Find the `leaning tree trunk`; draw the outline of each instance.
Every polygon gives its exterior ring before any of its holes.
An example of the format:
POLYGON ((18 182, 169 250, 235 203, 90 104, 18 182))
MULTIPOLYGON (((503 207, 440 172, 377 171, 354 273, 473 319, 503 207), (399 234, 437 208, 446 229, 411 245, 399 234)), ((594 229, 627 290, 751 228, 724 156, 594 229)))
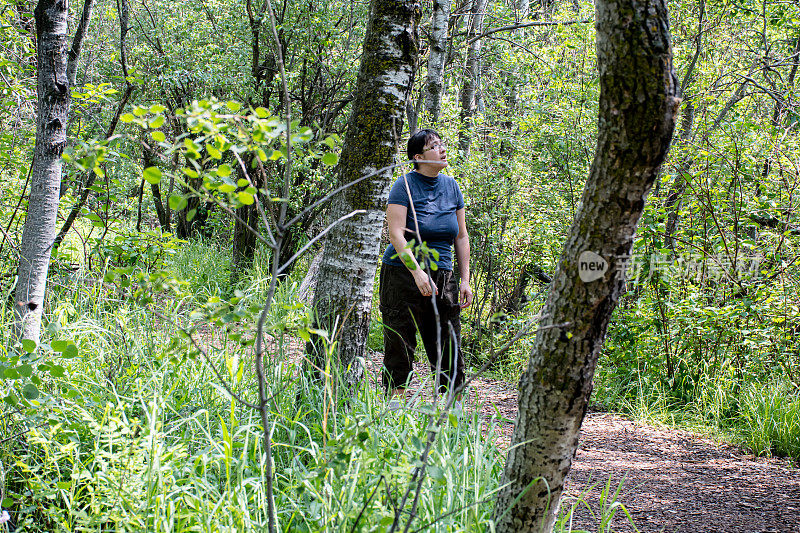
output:
POLYGON ((550 293, 541 315, 545 317, 531 352, 528 368, 520 379, 519 411, 496 508, 497 532, 552 531, 565 479, 571 465, 592 387, 592 379, 609 321, 624 285, 624 260, 631 251, 634 233, 647 196, 670 145, 679 104, 677 79, 673 69, 666 1, 640 2, 636 0, 600 0, 596 1, 597 59, 600 80, 599 127, 596 153, 582 199, 559 262, 550 293))
MULTIPOLYGON (((346 133, 340 162, 337 168, 339 184, 345 184, 392 164, 398 152, 406 101, 413 84, 414 72, 418 51, 417 28, 421 10, 417 0, 372 0, 354 102, 346 133)), ((325 241, 325 251, 315 291, 313 308, 318 326, 332 332, 335 327, 340 329, 338 340, 340 361, 349 369, 346 378, 349 383, 360 381, 363 370, 357 359, 363 356, 368 332, 374 277, 379 256, 380 236, 388 191, 393 173, 389 170, 378 173, 339 194, 333 206, 334 220, 356 210, 365 210, 364 214, 352 217, 334 227, 325 241)))
POLYGON ((471 140, 476 102, 476 94, 478 86, 478 79, 480 72, 480 63, 479 59, 482 40, 477 38, 482 32, 483 21, 489 0, 474 0, 471 17, 470 30, 468 34, 469 45, 463 82, 460 97, 461 110, 460 114, 459 147, 460 157, 468 156, 471 140))
POLYGON ((425 87, 425 104, 428 118, 432 124, 437 124, 441 109, 441 102, 444 84, 444 74, 447 57, 448 41, 448 31, 451 8, 451 0, 434 0, 431 32, 430 39, 430 50, 427 65, 427 79, 425 87))
POLYGON ((66 131, 69 102, 69 87, 66 70, 67 60, 67 2, 59 0, 40 0, 34 11, 37 37, 37 90, 38 98, 36 139, 31 171, 31 190, 28 203, 28 210, 21 242, 17 285, 15 296, 15 337, 23 339, 32 339, 38 343, 47 274, 54 238, 60 188, 62 164, 62 153, 66 143, 66 131))

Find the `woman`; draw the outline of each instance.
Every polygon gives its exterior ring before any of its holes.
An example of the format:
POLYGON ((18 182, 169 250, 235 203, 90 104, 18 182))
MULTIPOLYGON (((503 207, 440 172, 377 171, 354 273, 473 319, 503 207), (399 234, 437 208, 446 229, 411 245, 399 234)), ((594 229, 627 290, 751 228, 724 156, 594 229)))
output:
POLYGON ((383 256, 380 278, 380 304, 384 325, 384 366, 383 381, 392 398, 389 408, 398 408, 410 380, 418 329, 433 372, 438 368, 437 384, 439 392, 460 387, 464 380, 463 361, 460 345, 460 310, 471 304, 473 296, 469 283, 470 271, 469 262, 470 246, 466 226, 463 196, 457 183, 452 177, 439 173, 448 166, 446 147, 436 131, 424 128, 412 135, 407 143, 407 155, 414 163, 414 170, 397 180, 391 190, 386 211, 390 244, 383 256), (428 254, 417 253, 406 247, 413 238, 415 250, 421 237, 428 249, 435 251, 428 254), (452 249, 454 246, 461 277, 460 285, 453 276, 452 249), (440 332, 441 358, 437 347, 437 328, 440 332), (430 266, 430 279, 424 265, 426 260, 430 266), (436 312, 432 302, 435 295, 436 312))

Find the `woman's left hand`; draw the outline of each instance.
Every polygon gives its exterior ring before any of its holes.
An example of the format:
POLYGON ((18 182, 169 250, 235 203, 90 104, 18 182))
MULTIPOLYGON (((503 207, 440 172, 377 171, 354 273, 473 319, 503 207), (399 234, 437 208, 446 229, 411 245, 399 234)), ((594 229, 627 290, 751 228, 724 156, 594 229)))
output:
POLYGON ((473 299, 473 294, 472 290, 467 282, 461 282, 459 291, 460 293, 459 303, 461 308, 463 309, 467 307, 472 303, 473 299))

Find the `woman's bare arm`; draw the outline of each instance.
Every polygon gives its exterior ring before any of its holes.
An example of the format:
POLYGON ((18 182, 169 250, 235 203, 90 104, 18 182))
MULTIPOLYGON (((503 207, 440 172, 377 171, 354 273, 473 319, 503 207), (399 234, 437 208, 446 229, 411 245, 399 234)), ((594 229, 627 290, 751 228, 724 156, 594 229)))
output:
POLYGON ((465 209, 462 208, 456 211, 459 231, 454 243, 455 253, 459 267, 461 278, 460 289, 459 287, 460 297, 459 302, 462 308, 468 307, 472 302, 473 298, 473 294, 469 284, 470 276, 470 249, 469 236, 467 230, 465 218, 465 209))
POLYGON ((408 243, 405 237, 405 225, 408 208, 402 205, 394 204, 388 204, 386 214, 388 226, 389 239, 399 256, 404 251, 408 252, 415 268, 409 269, 421 294, 425 296, 430 296, 432 287, 427 274, 420 266, 415 257, 413 250, 406 250, 408 243))

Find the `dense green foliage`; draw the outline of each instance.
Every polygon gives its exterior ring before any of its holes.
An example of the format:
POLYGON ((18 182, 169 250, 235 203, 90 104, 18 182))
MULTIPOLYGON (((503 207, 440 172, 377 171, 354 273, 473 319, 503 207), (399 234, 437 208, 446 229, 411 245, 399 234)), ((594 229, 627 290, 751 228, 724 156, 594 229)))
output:
MULTIPOLYGON (((54 302, 53 341, 37 355, 21 355, 19 383, 36 381, 43 393, 14 407, 24 418, 2 419, 3 434, 16 437, 0 442, 4 502, 19 518, 16 525, 26 531, 236 531, 262 528, 266 521, 263 436, 257 414, 236 404, 220 385, 208 363, 195 352, 169 349, 178 330, 190 330, 193 321, 181 310, 203 302, 190 317, 224 302, 206 290, 227 277, 210 278, 195 265, 213 265, 223 259, 214 245, 195 243, 178 251, 161 266, 186 274, 186 285, 169 299, 142 307, 125 292, 118 294, 93 278, 70 272, 56 277, 51 297, 54 302)), ((297 332, 308 325, 307 308, 297 304, 297 283, 289 279, 277 295, 269 323, 274 336, 268 368, 272 401, 276 504, 281 531, 351 531, 357 520, 365 531, 386 531, 407 488, 414 485, 408 478, 425 444, 429 420, 424 412, 436 413, 436 406, 421 403, 419 411, 387 413, 378 380, 373 378, 353 397, 343 395, 332 378, 321 385, 302 375, 295 347, 297 332)), ((433 447, 414 522, 414 530, 452 530, 486 531, 492 511, 492 495, 499 483, 503 454, 496 444, 495 428, 474 415, 460 420, 451 414, 446 418, 433 447)), ((248 363, 248 338, 195 319, 195 337, 239 393, 250 400, 253 369, 248 363)), ((264 293, 258 276, 243 280, 242 304, 248 304, 264 293)), ((605 522, 618 510, 609 499, 597 513, 605 522)), ((565 523, 572 507, 565 506, 565 523)))
MULTIPOLYGON (((29 169, 35 134, 35 43, 31 0, 0 1, 0 290, 0 377, 0 504, 25 531, 207 531, 263 528, 267 522, 263 428, 257 413, 232 401, 219 377, 250 402, 256 397, 252 361, 257 314, 270 284, 269 252, 259 247, 249 270, 233 274, 230 259, 234 217, 258 198, 289 203, 289 218, 329 192, 355 79, 367 8, 365 3, 284 2, 275 6, 293 116, 293 179, 286 198, 279 198, 286 157, 281 82, 262 4, 209 0, 196 4, 156 1, 138 4, 98 1, 73 88, 59 225, 88 189, 87 200, 51 264, 42 346, 14 345, 10 331, 18 244, 25 218, 29 169), (255 186, 238 177, 237 165, 259 166, 265 181, 255 186), (119 51, 119 6, 130 10, 125 55, 119 51), (119 107, 121 120, 110 138, 105 133, 119 107), (159 201, 171 218, 168 227, 159 222, 159 201)), ((799 11, 786 3, 702 1, 671 4, 676 66, 685 93, 681 121, 668 161, 645 209, 629 266, 629 288, 615 314, 597 374, 594 401, 610 409, 665 423, 680 423, 722 434, 757 453, 800 457, 800 222, 796 207, 800 179, 797 98, 799 11)), ((460 129, 458 101, 469 17, 455 12, 451 21, 452 44, 439 129, 450 147, 451 168, 467 198, 475 303, 463 316, 468 364, 475 369, 524 327, 533 328, 591 164, 597 128, 597 86, 591 2, 532 5, 531 19, 576 21, 495 33, 484 39, 476 121, 469 154, 455 152, 460 129)), ((387 530, 428 436, 428 416, 384 413, 384 399, 371 381, 347 401, 332 372, 322 387, 299 371, 298 351, 309 327, 308 311, 296 294, 308 260, 280 283, 266 325, 277 518, 282 531, 350 531, 357 520, 365 532, 387 530)), ((476 530, 487 528, 503 456, 485 422, 447 419, 434 443, 411 529, 476 530)), ((324 207, 300 217, 280 255, 289 258, 323 227, 324 207)), ((496 375, 514 380, 528 359, 525 337, 490 366, 496 375)), ((514 2, 494 2, 486 15, 489 29, 515 22, 514 2)), ((370 348, 381 350, 380 317, 374 309, 370 348)), ((425 78, 425 49, 413 94, 415 102, 425 78)), ((616 507, 599 509, 600 529, 616 507)), ((83 3, 71 2, 75 20, 83 3)))

